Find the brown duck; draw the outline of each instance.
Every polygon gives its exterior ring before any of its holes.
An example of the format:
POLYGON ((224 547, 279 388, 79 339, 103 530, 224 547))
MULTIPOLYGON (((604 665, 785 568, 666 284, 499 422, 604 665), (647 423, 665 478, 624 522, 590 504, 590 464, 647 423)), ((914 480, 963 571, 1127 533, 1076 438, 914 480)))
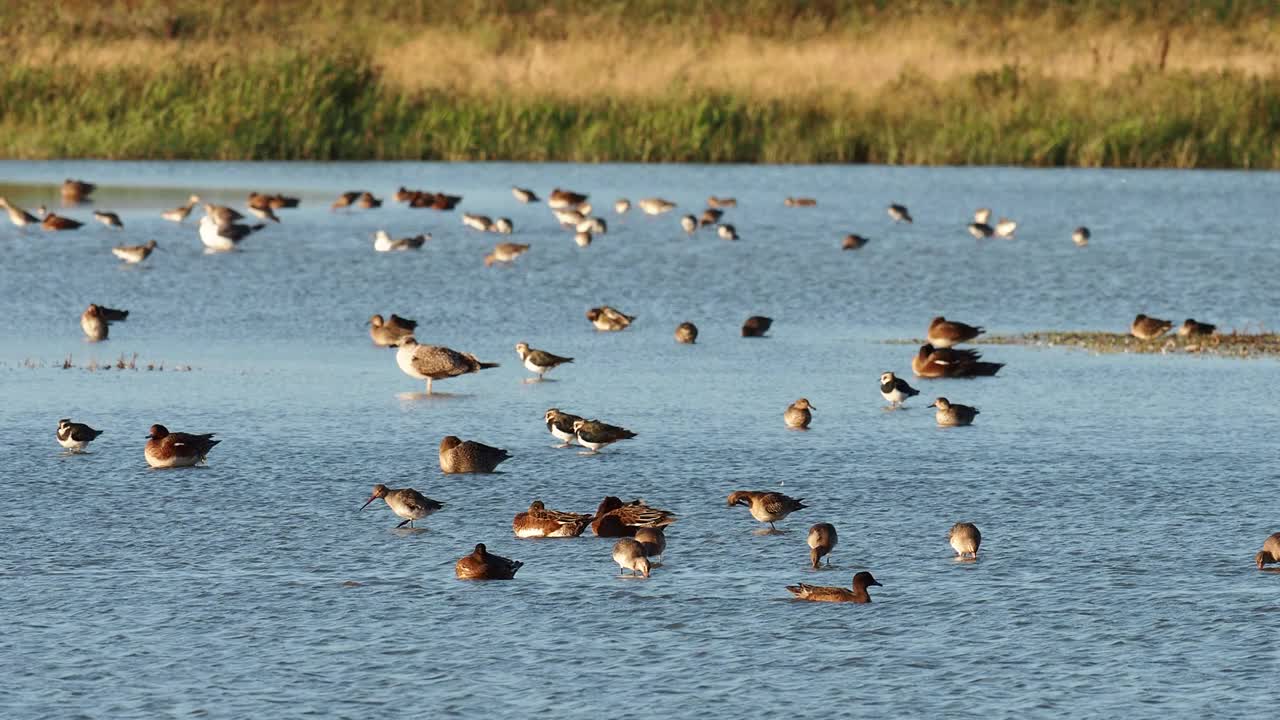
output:
POLYGON ((439 448, 439 463, 443 472, 447 474, 478 473, 493 473, 498 465, 511 457, 507 450, 490 446, 474 441, 463 441, 455 436, 446 436, 441 442, 439 448))
POLYGON ((633 537, 640 527, 664 527, 677 521, 677 517, 670 511, 649 507, 641 500, 637 499, 625 504, 617 496, 609 496, 604 498, 598 507, 595 518, 591 523, 593 534, 602 537, 633 537))
POLYGON ((861 571, 854 576, 852 582, 852 590, 838 587, 815 586, 802 583, 794 586, 785 587, 796 599, 808 601, 823 602, 846 602, 866 604, 871 602, 871 598, 867 590, 869 586, 882 586, 869 572, 861 571))
POLYGON ((463 557, 456 562, 455 569, 456 578, 464 580, 506 580, 513 579, 517 571, 523 566, 523 562, 495 555, 488 553, 486 546, 482 543, 476 545, 473 553, 463 557))

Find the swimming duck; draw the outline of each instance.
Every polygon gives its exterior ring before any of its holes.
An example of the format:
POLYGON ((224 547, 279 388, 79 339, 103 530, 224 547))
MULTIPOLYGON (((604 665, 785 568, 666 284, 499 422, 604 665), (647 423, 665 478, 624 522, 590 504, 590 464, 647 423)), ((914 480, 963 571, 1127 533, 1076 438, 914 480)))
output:
POLYGON ((730 224, 722 224, 717 227, 717 235, 722 239, 728 241, 735 241, 739 239, 739 236, 734 225, 730 224))
POLYGON ((537 195, 533 190, 512 186, 512 194, 519 202, 527 204, 540 201, 537 195))
POLYGON ((966 522, 958 522, 951 527, 947 535, 949 543, 959 558, 970 557, 976 560, 981 541, 981 533, 974 524, 966 522))
POLYGON ((892 407, 899 407, 909 398, 919 394, 919 391, 913 388, 903 380, 897 377, 891 372, 884 372, 880 377, 880 392, 886 401, 890 402, 892 407))
MULTIPOLYGON (((835 527, 829 523, 818 523, 810 527, 806 541, 811 550, 810 555, 811 566, 815 569, 819 569, 821 559, 832 551, 839 541, 835 527)), ((830 560, 827 556, 827 565, 830 566, 830 560)))
POLYGON ((929 344, 924 344, 912 359, 912 368, 915 375, 926 378, 966 378, 995 375, 1005 364, 981 361, 981 353, 971 349, 945 348, 935 348, 929 344))
POLYGON ((526 369, 537 374, 537 381, 541 381, 547 372, 562 364, 573 362, 573 358, 558 356, 545 351, 531 348, 526 342, 516 343, 515 349, 526 369))
POLYGON ((148 257, 157 246, 156 240, 152 239, 143 245, 127 246, 117 246, 112 248, 112 254, 129 264, 135 264, 140 263, 148 257))
POLYGON ((69 418, 59 419, 56 436, 60 445, 73 452, 83 452, 91 442, 104 432, 96 430, 85 424, 72 422, 69 418))
POLYGON ((564 208, 562 209, 553 209, 553 214, 562 227, 571 228, 576 230, 578 226, 586 220, 588 216, 576 209, 570 208, 564 208))
POLYGON ((1280 563, 1280 532, 1271 535, 1266 538, 1261 549, 1255 556, 1255 562, 1259 570, 1263 570, 1265 565, 1270 564, 1280 563))
POLYGON ((677 521, 676 516, 669 511, 650 507, 641 500, 637 499, 625 504, 617 497, 609 496, 604 498, 598 507, 592 526, 593 534, 600 537, 633 537, 641 527, 664 527, 677 521))
POLYGON ((577 193, 572 191, 555 188, 550 195, 548 199, 548 205, 553 209, 565 209, 574 208, 587 202, 588 195, 577 193))
POLYGON ((853 577, 851 590, 839 587, 815 586, 803 583, 793 586, 787 586, 786 589, 794 595, 796 599, 809 601, 824 602, 848 602, 864 604, 872 602, 867 590, 869 586, 882 586, 869 572, 863 571, 858 573, 853 577))
POLYGON ((784 414, 784 422, 788 428, 797 429, 807 429, 811 422, 811 411, 816 409, 807 399, 802 398, 788 406, 784 414))
POLYGON ((515 514, 512 525, 514 535, 519 538, 564 538, 579 537, 594 518, 594 515, 548 510, 541 500, 533 500, 527 511, 515 514))
POLYGON ((376 252, 386 252, 416 250, 421 248, 432 237, 428 234, 421 234, 417 236, 393 240, 385 230, 380 230, 375 233, 374 248, 376 252))
POLYGON ((372 209, 381 207, 383 201, 375 197, 372 193, 365 191, 360 194, 356 201, 357 206, 364 209, 372 209))
POLYGON ((698 331, 697 327, 691 322, 682 322, 676 329, 675 334, 675 338, 678 343, 689 344, 695 344, 697 339, 698 331))
POLYGON ((769 524, 771 531, 776 531, 775 522, 782 520, 791 513, 808 507, 803 504, 803 498, 793 498, 783 494, 775 492, 738 490, 728 496, 728 506, 742 505, 748 507, 753 518, 760 522, 769 524))
POLYGON ((764 316, 750 316, 744 323, 741 329, 741 337, 764 337, 770 328, 772 323, 772 319, 764 316))
POLYGON ((592 235, 588 232, 575 232, 574 243, 580 247, 588 247, 592 241, 592 235))
POLYGON ((969 426, 980 412, 976 407, 950 403, 946 397, 938 397, 929 407, 936 407, 935 419, 937 424, 944 427, 969 426))
POLYGON ((1146 316, 1145 314, 1138 314, 1131 325, 1131 334, 1135 337, 1142 340, 1154 340, 1164 335, 1172 326, 1172 322, 1146 316))
POLYGON ((61 196, 64 204, 75 204, 87 200, 97 187, 95 184, 80 180, 70 179, 66 179, 61 187, 61 196))
POLYGON ((576 225, 575 232, 589 232, 595 234, 607 234, 607 223, 603 218, 591 216, 593 217, 587 217, 576 225))
POLYGON ((913 220, 907 207, 900 204, 890 204, 887 209, 888 215, 896 222, 912 223, 913 220))
POLYGON ((954 345, 972 340, 985 331, 983 327, 969 325, 961 322, 949 321, 942 316, 936 316, 930 323, 927 334, 928 343, 936 348, 950 348, 954 345))
POLYGON ((348 191, 341 194, 331 205, 331 211, 352 206, 362 195, 362 191, 348 191))
POLYGON ((52 213, 46 213, 41 222, 42 229, 46 231, 61 231, 76 230, 83 226, 82 222, 52 213))
POLYGON ((630 570, 632 577, 640 572, 646 578, 650 576, 651 564, 645 554, 643 545, 631 537, 623 537, 614 544, 612 551, 612 558, 620 567, 619 575, 625 570, 630 570))
POLYGON ((588 454, 597 454, 601 448, 616 442, 636 437, 636 433, 621 427, 612 425, 595 420, 580 419, 574 422, 573 429, 578 443, 584 447, 588 448, 588 454))
POLYGON ((651 558, 661 558, 665 551, 666 543, 665 534, 662 528, 658 527, 641 527, 636 530, 634 538, 642 546, 645 556, 651 558))
POLYGON ((370 337, 374 344, 381 347, 397 347, 404 338, 412 336, 417 326, 417 322, 403 318, 393 313, 388 319, 384 319, 380 314, 373 315, 368 322, 370 337))
POLYGON ((738 205, 735 197, 718 197, 713 195, 708 197, 706 202, 708 207, 721 209, 735 207, 738 205))
POLYGON ((567 447, 576 440, 576 434, 574 430, 574 424, 584 419, 582 417, 563 412, 556 408, 550 408, 545 412, 544 419, 549 432, 562 443, 556 448, 563 448, 567 447))
POLYGON ((495 245, 492 251, 484 257, 484 265, 489 268, 496 263, 510 263, 530 249, 530 245, 517 243, 506 242, 495 245))
POLYGON ((692 215, 683 215, 680 221, 682 229, 687 233, 691 235, 697 231, 698 227, 698 220, 692 215))
POLYGON ((155 424, 150 427, 147 442, 144 449, 144 457, 149 466, 156 468, 189 467, 203 461, 212 448, 222 441, 212 439, 215 433, 202 434, 172 433, 163 425, 155 424))
POLYGON ((784 201, 784 206, 789 207, 812 207, 817 205, 816 199, 808 197, 787 197, 784 201))
POLYGON ((656 198, 646 198, 639 201, 638 205, 647 215, 657 215, 666 213, 678 206, 675 203, 664 199, 656 198))
POLYGON ((118 215, 113 212, 95 210, 92 215, 96 220, 109 227, 113 227, 123 229, 123 224, 118 215))
POLYGON ((491 554, 487 550, 485 544, 481 543, 476 545, 473 553, 458 560, 455 566, 455 574, 458 579, 465 580, 510 580, 523 565, 523 562, 491 554))
POLYGON ((845 236, 842 241, 841 248, 843 250, 857 250, 866 245, 870 241, 866 238, 856 234, 850 234, 845 236))
POLYGON ((707 208, 702 214, 698 221, 699 226, 704 227, 717 224, 723 215, 723 211, 715 208, 707 208))
POLYGON ((414 520, 425 518, 443 508, 443 504, 427 497, 412 488, 392 489, 382 484, 376 484, 373 488, 371 495, 362 506, 361 511, 377 499, 382 498, 395 515, 404 519, 395 528, 401 528, 408 524, 412 529, 414 520))
POLYGON ((414 337, 410 336, 401 339, 396 356, 397 364, 404 373, 417 379, 426 380, 427 385, 426 394, 432 394, 432 380, 443 379, 477 372, 481 370, 499 367, 499 363, 489 363, 481 362, 472 354, 459 352, 446 347, 419 344, 414 337))
POLYGON ((475 441, 463 441, 452 435, 442 439, 439 448, 439 463, 442 471, 446 474, 466 474, 473 473, 486 474, 495 472, 497 466, 512 456, 504 449, 489 446, 475 441))
POLYGON ((82 314, 80 322, 82 329, 87 337, 92 342, 98 342, 107 339, 109 334, 109 323, 126 321, 130 311, 114 309, 91 303, 82 314))
POLYGON ((1210 336, 1216 333, 1217 329, 1216 325, 1199 322, 1191 318, 1187 318, 1179 328, 1177 334, 1182 337, 1210 336))
POLYGON ((627 315, 609 306, 600 306, 587 311, 586 318, 600 331, 620 331, 626 329, 634 321, 635 317, 627 315))
POLYGON ((182 223, 191 212, 194 207, 200 200, 198 195, 192 194, 189 198, 188 203, 173 209, 162 212, 161 217, 166 220, 179 223, 182 223))
POLYGON ((614 209, 616 214, 625 214, 630 210, 631 204, 629 200, 624 198, 620 198, 614 202, 614 209))
POLYGON ((1073 243, 1078 246, 1087 246, 1091 238, 1091 231, 1086 226, 1080 226, 1073 231, 1072 236, 1073 243))

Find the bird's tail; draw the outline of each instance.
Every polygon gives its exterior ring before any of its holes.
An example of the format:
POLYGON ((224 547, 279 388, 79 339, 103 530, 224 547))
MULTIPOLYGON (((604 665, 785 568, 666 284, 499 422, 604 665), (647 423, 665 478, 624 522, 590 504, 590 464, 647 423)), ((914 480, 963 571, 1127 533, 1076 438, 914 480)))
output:
POLYGON ((487 369, 500 367, 500 363, 494 363, 478 362, 479 369, 487 369))

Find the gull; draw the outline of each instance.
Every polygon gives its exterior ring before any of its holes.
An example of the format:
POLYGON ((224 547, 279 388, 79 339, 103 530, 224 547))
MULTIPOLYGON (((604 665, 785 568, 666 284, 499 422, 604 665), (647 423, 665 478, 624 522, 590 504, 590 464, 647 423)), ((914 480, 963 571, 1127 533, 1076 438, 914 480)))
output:
POLYGON ((499 364, 481 362, 473 355, 456 351, 446 347, 419 344, 414 337, 410 336, 401 340, 396 355, 397 364, 404 373, 417 379, 426 380, 427 394, 432 394, 432 381, 478 372, 483 369, 496 368, 499 364))

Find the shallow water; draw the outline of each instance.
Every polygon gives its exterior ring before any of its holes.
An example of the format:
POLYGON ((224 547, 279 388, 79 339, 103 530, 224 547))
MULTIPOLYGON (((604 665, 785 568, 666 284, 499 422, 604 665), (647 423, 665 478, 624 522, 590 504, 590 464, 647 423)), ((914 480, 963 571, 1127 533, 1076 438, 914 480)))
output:
POLYGON ((919 337, 938 312, 1002 333, 1042 329, 1124 330, 1136 312, 1244 329, 1276 325, 1276 174, 846 167, 0 162, 0 192, 28 207, 57 200, 53 184, 70 175, 100 183, 94 207, 119 211, 127 227, 52 234, 0 225, 0 439, 0 617, 0 714, 6 716, 366 716, 404 710, 459 716, 638 713, 789 717, 841 712, 887 716, 1257 716, 1269 711, 1279 577, 1253 569, 1252 555, 1279 523, 1274 360, 1115 355, 1004 346, 986 348, 987 359, 1009 363, 994 380, 914 382, 923 392, 904 411, 886 412, 875 386, 882 370, 909 377, 913 346, 884 342, 919 337), (605 539, 515 541, 509 520, 535 497, 560 510, 591 511, 605 494, 638 497, 678 513, 663 566, 648 580, 619 580, 605 539), (192 193, 235 204, 251 189, 300 193, 304 204, 227 255, 203 255, 192 220, 179 227, 157 217, 192 193), (417 318, 420 339, 472 352, 503 367, 436 384, 436 399, 396 368, 392 351, 372 348, 362 323, 375 311, 417 318), (510 267, 483 268, 481 257, 500 238, 462 228, 459 215, 392 206, 389 194, 399 185, 464 194, 463 210, 508 216, 532 250, 510 267), (581 250, 541 205, 518 205, 510 184, 589 191, 611 230, 581 250), (554 448, 540 417, 551 406, 625 425, 640 435, 591 458, 554 448), (203 469, 148 471, 141 452, 150 423, 222 437, 203 469), (515 456, 494 476, 441 476, 435 446, 448 433, 505 447, 515 456), (680 231, 677 218, 712 194, 738 196, 738 244, 680 231), (798 581, 844 586, 862 568, 883 582, 868 607, 795 603, 783 588, 798 581), (744 508, 724 505, 732 489, 779 489, 810 504, 764 536, 744 508), (447 505, 410 533, 380 501, 357 512, 376 482, 416 488, 447 505), (455 581, 451 565, 477 542, 526 563, 513 583, 455 581), (1020 220, 1017 241, 975 243, 963 228, 979 204, 1020 220), (77 317, 90 301, 133 311, 102 345, 84 343, 77 317), (520 339, 577 360, 528 385, 512 347, 520 339), (64 456, 52 436, 60 416, 107 430, 86 455, 64 456), (830 572, 807 569, 806 528, 832 521, 841 537, 830 572), (937 429, 926 405, 938 394, 982 409, 974 428, 937 429), (944 534, 956 520, 975 521, 985 537, 978 563, 955 563, 944 534), (664 195, 682 207, 670 216, 613 215, 613 198, 664 195), (605 302, 640 318, 624 333, 595 334, 583 312, 605 302), (434 235, 420 253, 374 254, 371 233, 434 235), (388 202, 375 211, 328 212, 338 191, 371 188, 388 202), (121 268, 107 248, 156 238, 161 246, 143 268, 121 268), (817 406, 810 432, 785 431, 781 412, 801 395, 817 406), (136 354, 162 371, 58 369, 136 354), (742 319, 756 313, 776 319, 768 339, 737 338, 742 319), (670 334, 685 319, 701 328, 697 346, 675 345, 670 334), (916 223, 894 226, 883 210, 890 200, 910 205, 916 223), (837 250, 847 231, 873 239, 857 253, 837 250), (1069 233, 1082 223, 1094 230, 1089 248, 1074 248, 1069 233), (814 195, 817 208, 782 208, 784 195, 814 195))

